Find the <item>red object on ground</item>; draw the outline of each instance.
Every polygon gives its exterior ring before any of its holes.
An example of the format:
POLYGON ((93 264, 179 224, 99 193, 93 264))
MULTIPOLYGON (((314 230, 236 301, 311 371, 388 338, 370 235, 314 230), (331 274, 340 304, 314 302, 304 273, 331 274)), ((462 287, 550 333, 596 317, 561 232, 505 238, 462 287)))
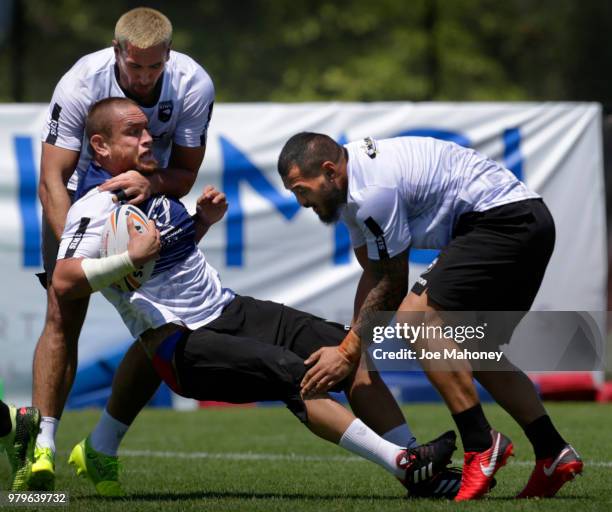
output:
POLYGON ((544 400, 588 400, 592 401, 597 398, 598 388, 590 372, 568 372, 564 373, 546 374, 548 373, 530 374, 532 381, 538 386, 540 394, 544 400))
POLYGON ((599 389, 597 396, 597 402, 612 402, 612 381, 608 381, 603 384, 599 389))

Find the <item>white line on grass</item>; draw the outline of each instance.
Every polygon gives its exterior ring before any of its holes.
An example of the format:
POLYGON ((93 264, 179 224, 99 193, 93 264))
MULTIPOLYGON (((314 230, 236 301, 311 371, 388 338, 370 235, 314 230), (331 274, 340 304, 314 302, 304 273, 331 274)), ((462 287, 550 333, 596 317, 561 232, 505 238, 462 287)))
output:
POLYGON ((280 454, 262 453, 242 452, 238 453, 226 452, 183 452, 165 451, 133 450, 121 450, 119 456, 136 457, 169 458, 192 459, 201 459, 234 460, 241 461, 245 460, 258 461, 293 461, 297 462, 318 461, 352 462, 366 460, 359 457, 349 456, 317 456, 293 454, 280 454))
MULTIPOLYGON (((366 461, 362 458, 353 456, 323 456, 292 454, 283 454, 263 453, 241 452, 237 453, 227 452, 188 452, 166 451, 134 450, 122 450, 119 456, 126 457, 176 458, 179 459, 202 459, 225 460, 248 461, 283 461, 306 462, 347 462, 366 461)), ((612 461, 585 461, 586 467, 595 467, 612 468, 612 461)), ((510 459, 509 463, 513 465, 529 466, 533 465, 533 461, 525 460, 514 460, 510 459)), ((460 461, 454 461, 456 464, 460 461)))

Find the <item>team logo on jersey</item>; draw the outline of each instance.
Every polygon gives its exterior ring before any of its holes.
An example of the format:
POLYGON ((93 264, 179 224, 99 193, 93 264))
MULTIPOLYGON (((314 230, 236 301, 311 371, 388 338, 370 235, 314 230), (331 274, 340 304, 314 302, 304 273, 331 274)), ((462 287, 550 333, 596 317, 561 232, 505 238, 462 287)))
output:
POLYGON ((361 147, 366 153, 366 154, 369 158, 374 159, 378 153, 378 151, 376 143, 371 137, 367 137, 363 139, 363 144, 361 147))
POLYGON ((167 101, 163 101, 159 103, 158 112, 158 119, 162 122, 168 122, 172 116, 173 108, 173 103, 172 99, 167 101))
POLYGON ((147 215, 150 219, 154 220, 161 236, 162 235, 175 228, 171 223, 171 209, 170 202, 166 196, 160 196, 153 199, 149 208, 147 215))

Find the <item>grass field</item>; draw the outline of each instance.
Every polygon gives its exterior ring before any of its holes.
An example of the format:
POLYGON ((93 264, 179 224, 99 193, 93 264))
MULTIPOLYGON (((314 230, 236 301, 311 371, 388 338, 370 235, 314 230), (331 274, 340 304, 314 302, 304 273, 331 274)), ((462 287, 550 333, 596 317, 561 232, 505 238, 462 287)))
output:
MULTIPOLYGON (((486 412, 491 422, 514 440, 516 457, 498 474, 498 485, 486 500, 457 504, 427 500, 405 500, 402 486, 381 469, 313 436, 284 408, 211 409, 188 412, 161 410, 147 410, 138 418, 123 444, 121 481, 130 497, 117 501, 97 498, 90 483, 74 476, 66 461, 69 449, 89 431, 98 417, 99 411, 68 412, 62 422, 58 437, 57 488, 70 492, 70 509, 93 511, 187 510, 310 511, 420 511, 457 509, 464 510, 607 510, 612 508, 612 407, 587 403, 549 404, 549 411, 560 426, 565 437, 573 443, 587 463, 584 477, 566 486, 556 498, 549 500, 516 501, 512 498, 521 488, 531 471, 532 451, 518 427, 496 406, 486 406, 486 412)), ((426 440, 453 426, 443 405, 419 405, 403 408, 420 440, 426 440)), ((0 465, 0 478, 6 483, 8 476, 8 465, 4 459, 0 465)), ((455 459, 460 461, 463 454, 457 451, 455 459)))

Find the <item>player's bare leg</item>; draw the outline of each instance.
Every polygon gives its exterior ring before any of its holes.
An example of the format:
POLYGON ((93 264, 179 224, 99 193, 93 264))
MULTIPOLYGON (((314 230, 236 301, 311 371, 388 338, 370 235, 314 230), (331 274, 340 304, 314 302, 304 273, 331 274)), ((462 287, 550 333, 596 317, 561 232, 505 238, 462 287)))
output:
MULTIPOLYGON (((474 376, 504 410, 509 413, 518 424, 524 429, 534 421, 547 414, 533 383, 525 373, 513 364, 502 354, 501 359, 495 363, 494 371, 475 371, 474 376)), ((514 331, 525 315, 525 312, 483 312, 483 317, 488 323, 490 334, 494 339, 494 345, 498 346, 510 342, 514 331)))
POLYGON ((124 356, 117 369, 112 384, 112 392, 107 405, 107 411, 112 417, 126 425, 130 425, 153 396, 162 381, 154 369, 141 343, 135 342, 130 347, 124 356))
MULTIPOLYGON (((117 452, 121 442, 134 419, 149 401, 159 386, 161 380, 153 367, 150 357, 142 342, 142 338, 132 344, 124 356, 117 369, 113 380, 111 396, 95 427, 89 436, 76 445, 71 452, 68 463, 75 468, 77 475, 89 478, 94 484, 98 493, 103 496, 116 497, 124 496, 124 492, 118 480, 118 461, 117 452), (93 459, 96 463, 92 464, 93 459)), ((151 336, 148 342, 157 343, 176 330, 176 326, 171 325, 166 328, 160 328, 156 336, 151 336)))
POLYGON ((148 331, 137 341, 131 345, 120 362, 113 379, 111 395, 99 420, 88 439, 92 449, 101 454, 108 457, 116 457, 118 449, 122 440, 136 417, 153 396, 160 384, 161 380, 150 361, 156 345, 172 332, 176 331, 177 327, 171 324, 155 331, 148 331))
POLYGON ((55 472, 55 436, 58 424, 75 377, 78 357, 78 340, 85 317, 89 300, 88 298, 69 301, 60 301, 51 285, 47 291, 47 311, 44 328, 35 350, 33 365, 33 404, 40 410, 42 418, 34 454, 35 459, 27 486, 33 490, 50 490, 54 488, 55 472))
POLYGON ((304 400, 307 417, 307 426, 315 434, 381 466, 401 481, 409 490, 413 490, 414 474, 421 475, 427 473, 428 478, 437 477, 448 463, 455 448, 453 436, 442 436, 430 444, 420 447, 407 449, 382 438, 348 410, 324 393, 304 400))
POLYGON ((304 400, 307 413, 308 421, 307 426, 314 434, 322 438, 335 444, 339 443, 342 436, 349 426, 356 417, 347 409, 338 403, 331 399, 328 395, 323 394, 304 400))
MULTIPOLYGON (((421 361, 423 369, 430 381, 440 393, 452 414, 458 414, 479 404, 479 398, 472 377, 472 369, 468 362, 460 360, 442 360, 429 363, 421 361)), ((410 292, 403 301, 399 308, 398 321, 419 324, 424 321, 428 326, 443 325, 444 321, 440 316, 437 309, 432 306, 426 292, 420 295, 410 292)), ((410 347, 418 350, 423 349, 431 350, 430 341, 426 339, 419 339, 410 347)))
POLYGON ((475 372, 475 376, 493 397, 515 420, 523 428, 533 447, 536 463, 528 482, 518 496, 520 498, 541 498, 554 496, 565 483, 583 471, 583 462, 574 448, 566 442, 554 426, 543 405, 531 380, 504 357, 501 362, 505 371, 493 372, 475 372), (547 470, 554 467, 552 472, 547 470))
MULTIPOLYGON (((494 474, 505 464, 507 459, 513 452, 513 446, 510 440, 502 434, 491 429, 482 409, 472 378, 471 367, 467 361, 442 359, 429 362, 421 361, 424 372, 432 383, 441 394, 451 413, 460 433, 465 453, 461 487, 455 501, 463 501, 480 497, 488 491, 492 483, 494 474)), ((426 292, 419 295, 412 292, 403 300, 398 313, 398 322, 411 321, 415 318, 418 324, 424 319, 426 325, 441 326, 445 323, 438 308, 429 299, 426 292)), ((435 350, 436 346, 427 339, 416 340, 414 348, 435 350)))
POLYGON ((151 399, 160 385, 161 379, 155 371, 148 356, 140 342, 134 342, 124 356, 117 369, 113 380, 111 396, 88 440, 92 449, 106 457, 116 458, 119 446, 135 418, 151 399))
POLYGON ((492 372, 490 371, 474 372, 474 376, 491 395, 499 405, 511 415, 520 426, 524 428, 538 418, 547 413, 532 382, 527 375, 513 365, 503 356, 499 364, 505 366, 505 370, 492 372))
POLYGON ((45 324, 34 353, 33 370, 33 405, 39 409, 43 417, 48 416, 60 419, 76 373, 78 353, 78 340, 88 307, 89 298, 67 301, 60 301, 51 285, 47 291, 47 310, 45 324))
POLYGON ((98 493, 104 496, 118 497, 125 495, 118 481, 118 464, 117 451, 122 440, 134 419, 151 398, 159 386, 161 380, 154 370, 150 360, 141 343, 137 341, 130 346, 116 371, 113 381, 111 396, 92 433, 73 448, 68 462, 75 467, 77 475, 88 477, 94 484, 98 493), (91 464, 92 459, 97 464, 91 464))
POLYGON ((348 399, 354 414, 378 434, 389 440, 406 447, 416 446, 416 440, 406 423, 406 420, 398 404, 377 371, 367 369, 371 363, 366 361, 364 356, 359 366, 352 376, 350 382, 345 390, 348 399), (392 432, 403 433, 402 435, 393 436, 391 440, 387 434, 392 432))

